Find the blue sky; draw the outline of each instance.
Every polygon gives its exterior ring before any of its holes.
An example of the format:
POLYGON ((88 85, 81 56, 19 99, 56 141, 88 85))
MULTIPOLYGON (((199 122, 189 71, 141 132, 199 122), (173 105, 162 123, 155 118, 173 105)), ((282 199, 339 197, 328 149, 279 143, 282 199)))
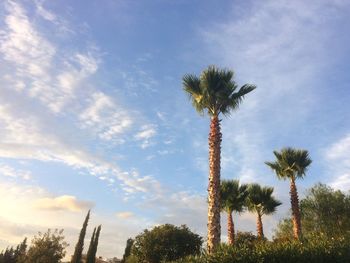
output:
MULTIPOLYGON (((206 234, 207 143, 209 118, 197 115, 182 88, 181 77, 187 73, 198 74, 211 64, 235 70, 237 84, 253 83, 259 87, 248 95, 238 111, 223 119, 222 178, 239 178, 243 183, 256 182, 275 187, 275 196, 284 203, 275 215, 264 218, 266 234, 270 237, 280 217, 288 216, 288 183, 277 179, 263 162, 273 159, 272 151, 287 146, 309 149, 313 162, 306 178, 297 184, 300 194, 319 181, 345 191, 350 189, 350 166, 349 83, 350 35, 349 2, 344 0, 296 1, 215 1, 120 1, 116 0, 90 1, 2 1, 0 11, 0 191, 2 196, 0 218, 0 247, 18 243, 25 235, 29 237, 48 228, 64 228, 70 245, 68 255, 72 251, 87 209, 92 208, 92 218, 88 235, 94 225, 103 224, 98 254, 107 257, 122 255, 126 240, 148 227, 163 223, 186 224, 197 233, 206 234)), ((234 217, 238 230, 255 231, 255 216, 247 213, 234 217)), ((223 214, 223 239, 226 239, 225 218, 223 214)))

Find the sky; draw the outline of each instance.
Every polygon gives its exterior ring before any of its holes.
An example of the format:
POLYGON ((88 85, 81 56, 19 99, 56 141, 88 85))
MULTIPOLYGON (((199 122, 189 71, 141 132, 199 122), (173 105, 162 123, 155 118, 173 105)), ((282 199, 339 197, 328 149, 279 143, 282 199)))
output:
MULTIPOLYGON (((238 179, 243 183, 257 183, 275 187, 274 196, 283 202, 275 215, 263 217, 265 234, 271 238, 279 220, 289 214, 289 183, 278 179, 263 162, 274 160, 273 151, 288 146, 307 149, 313 162, 304 179, 296 182, 301 197, 316 183, 321 182, 343 191, 350 190, 350 74, 350 2, 346 0, 271 1, 150 0, 146 1, 124 0, 57 1, 39 0, 3 0, 0 6, 0 250, 50 228, 63 228, 68 243, 67 258, 71 255, 88 208, 92 211, 85 243, 85 248, 95 225, 103 224, 97 255, 105 257, 122 256, 127 238, 135 236, 143 230, 163 223, 186 224, 196 233, 205 236, 207 219, 208 142, 209 118, 196 113, 182 87, 182 77, 187 73, 199 75, 208 65, 234 70, 237 84, 254 83, 258 88, 246 96, 240 108, 222 120, 222 179, 238 179)), ((233 216, 238 230, 255 232, 255 215, 247 212, 233 216)), ((222 239, 226 240, 226 215, 222 213, 222 239)))

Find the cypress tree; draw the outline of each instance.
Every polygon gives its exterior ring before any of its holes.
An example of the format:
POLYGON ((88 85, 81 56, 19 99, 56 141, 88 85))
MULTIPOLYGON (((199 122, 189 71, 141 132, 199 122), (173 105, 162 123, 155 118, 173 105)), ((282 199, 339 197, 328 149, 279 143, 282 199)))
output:
POLYGON ((121 263, 125 263, 127 258, 128 257, 129 257, 131 253, 131 249, 134 242, 135 241, 131 238, 130 237, 127 241, 126 246, 123 257, 121 261, 121 263))
POLYGON ((91 262, 91 258, 90 260, 92 253, 93 255, 93 249, 95 237, 96 231, 96 226, 93 231, 93 232, 90 242, 88 250, 86 257, 86 263, 87 263, 91 262))
POLYGON ((71 263, 81 263, 82 255, 84 244, 84 240, 88 223, 88 222, 90 215, 90 209, 87 214, 81 230, 79 237, 79 239, 76 245, 74 254, 72 258, 71 263))
MULTIPOLYGON (((96 254, 98 245, 99 237, 101 229, 101 225, 99 225, 96 231, 96 233, 93 241, 92 242, 92 247, 91 251, 89 255, 87 255, 87 262, 85 263, 95 263, 96 261, 96 254)), ((90 244, 91 246, 91 243, 90 244)))

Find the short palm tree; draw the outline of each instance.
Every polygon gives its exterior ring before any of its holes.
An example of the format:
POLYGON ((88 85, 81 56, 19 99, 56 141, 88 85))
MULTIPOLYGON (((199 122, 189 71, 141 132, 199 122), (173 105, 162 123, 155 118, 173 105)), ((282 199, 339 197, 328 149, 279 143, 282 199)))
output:
POLYGON ((276 209, 281 203, 272 196, 273 191, 273 187, 262 187, 258 184, 250 184, 248 188, 248 195, 246 203, 249 211, 257 213, 257 233, 259 238, 264 238, 262 218, 263 215, 268 215, 274 213, 276 209))
POLYGON ((247 189, 247 185, 243 184, 244 185, 239 185, 239 180, 222 180, 220 189, 221 201, 221 211, 225 211, 227 213, 228 217, 227 221, 228 225, 228 230, 227 228, 228 236, 228 243, 233 246, 235 239, 235 233, 233 220, 232 215, 233 212, 239 212, 237 213, 243 212, 246 199, 248 194, 247 189))
POLYGON ((231 70, 221 70, 213 66, 209 66, 199 77, 188 74, 183 77, 183 89, 188 93, 193 105, 198 112, 202 114, 206 111, 211 119, 209 138, 209 173, 208 196, 208 232, 207 247, 209 253, 213 252, 220 242, 220 234, 221 230, 220 223, 220 171, 221 145, 222 135, 220 129, 220 122, 219 117, 220 113, 227 115, 232 111, 238 108, 245 95, 255 89, 255 86, 246 84, 239 89, 233 78, 234 74, 231 70))
POLYGON ((294 238, 300 239, 302 235, 301 221, 298 196, 295 180, 298 178, 302 178, 304 177, 308 167, 312 162, 310 158, 307 150, 297 149, 286 147, 288 148, 283 148, 280 152, 276 151, 273 152, 276 158, 276 162, 265 162, 269 167, 273 169, 279 179, 284 179, 282 180, 290 179, 290 190, 292 214, 293 230, 294 238))

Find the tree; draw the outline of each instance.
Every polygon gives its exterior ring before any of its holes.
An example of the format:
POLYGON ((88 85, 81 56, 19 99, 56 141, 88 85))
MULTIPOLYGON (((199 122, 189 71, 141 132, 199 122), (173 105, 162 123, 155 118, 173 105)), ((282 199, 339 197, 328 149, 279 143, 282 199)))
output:
POLYGON ((131 238, 130 237, 127 241, 126 246, 123 257, 121 261, 121 263, 125 263, 126 262, 126 258, 131 254, 131 249, 134 242, 135 241, 131 238))
POLYGON ((69 245, 64 241, 63 230, 56 230, 52 232, 50 229, 45 233, 40 233, 32 239, 30 248, 27 253, 25 262, 28 263, 59 263, 64 257, 66 253, 65 248, 69 245))
POLYGON ((92 253, 93 255, 94 243, 96 232, 96 226, 93 231, 93 234, 92 234, 89 246, 86 257, 88 261, 88 259, 91 257, 92 253))
POLYGON ((219 69, 214 66, 210 66, 198 77, 194 75, 188 74, 183 77, 183 85, 184 91, 188 94, 193 105, 198 112, 202 115, 206 110, 211 120, 209 136, 209 173, 208 196, 208 232, 207 247, 209 253, 213 252, 220 242, 220 234, 221 230, 220 225, 220 171, 221 145, 222 135, 220 129, 220 123, 219 116, 221 112, 224 115, 228 115, 234 110, 238 108, 245 95, 255 89, 255 86, 247 84, 243 85, 239 90, 237 85, 233 79, 234 75, 233 71, 223 69, 219 69))
POLYGON ((276 151, 273 152, 276 158, 276 162, 265 162, 269 167, 273 169, 279 179, 284 179, 282 180, 290 179, 290 194, 292 214, 293 230, 293 234, 295 239, 300 239, 302 235, 301 221, 298 196, 295 180, 298 178, 302 178, 304 177, 308 167, 313 161, 309 158, 309 154, 307 150, 297 149, 286 147, 288 148, 283 148, 280 152, 276 151))
POLYGON ((82 228, 80 232, 79 238, 75 248, 74 254, 72 258, 71 263, 81 263, 83 249, 84 247, 84 240, 88 223, 90 215, 90 210, 89 210, 84 221, 82 228))
POLYGON ((268 215, 274 213, 276 209, 281 203, 272 196, 273 191, 273 187, 262 187, 258 184, 250 184, 248 188, 248 193, 247 204, 248 210, 257 214, 257 235, 260 239, 264 238, 262 218, 263 215, 268 215))
POLYGON ((0 255, 0 263, 24 263, 24 258, 26 254, 27 244, 27 238, 23 238, 25 239, 18 245, 17 245, 15 249, 12 247, 7 247, 6 250, 1 252, 0 255))
POLYGON ((227 231, 228 233, 228 243, 233 246, 235 239, 235 233, 234 224, 232 216, 233 211, 238 213, 243 212, 246 199, 248 194, 247 189, 247 185, 239 185, 239 180, 222 180, 220 189, 221 203, 221 211, 225 211, 227 213, 228 217, 227 221, 228 225, 227 231))
POLYGON ((93 240, 92 238, 92 243, 90 243, 89 252, 88 250, 87 258, 86 262, 89 263, 95 263, 96 261, 96 256, 98 245, 99 237, 101 229, 101 225, 100 224, 97 228, 96 232, 94 231, 95 234, 93 240), (91 246, 91 250, 90 248, 91 246))
POLYGON ((165 261, 173 261, 186 256, 191 255, 199 254, 202 243, 202 238, 198 235, 190 231, 188 227, 184 225, 179 227, 169 224, 164 224, 166 225, 157 226, 150 230, 145 230, 134 239, 134 243, 132 247, 131 257, 137 258, 137 262, 157 263, 165 261))
MULTIPOLYGON (((330 238, 342 237, 350 234, 350 194, 346 194, 339 190, 335 190, 328 186, 323 184, 317 184, 308 190, 305 198, 300 201, 301 220, 303 227, 303 234, 306 238, 314 235, 315 233, 324 235, 330 238)), ((279 222, 274 238, 284 239, 288 237, 292 231, 292 223, 290 219, 284 219, 279 222)))

